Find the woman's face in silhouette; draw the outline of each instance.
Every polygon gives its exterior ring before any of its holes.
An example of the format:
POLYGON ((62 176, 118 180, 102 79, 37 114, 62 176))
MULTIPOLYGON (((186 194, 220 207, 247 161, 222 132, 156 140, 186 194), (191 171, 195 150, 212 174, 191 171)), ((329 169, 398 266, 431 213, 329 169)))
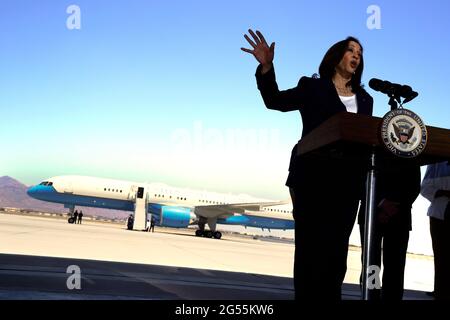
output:
POLYGON ((336 71, 347 78, 353 75, 357 69, 360 63, 362 54, 361 47, 357 42, 349 41, 347 49, 343 57, 340 62, 336 67, 336 71))

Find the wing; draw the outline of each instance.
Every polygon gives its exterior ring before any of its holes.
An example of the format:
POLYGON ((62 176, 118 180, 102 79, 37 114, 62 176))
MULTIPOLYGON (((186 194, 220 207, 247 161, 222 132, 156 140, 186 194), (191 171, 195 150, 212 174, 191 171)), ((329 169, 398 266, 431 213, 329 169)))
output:
POLYGON ((401 131, 399 127, 394 123, 393 124, 393 125, 396 137, 399 139, 400 139, 400 135, 401 131))
POLYGON ((411 138, 415 129, 415 127, 413 126, 409 129, 408 134, 408 138, 411 138))
POLYGON ((207 218, 226 218, 232 216, 236 214, 243 214, 256 215, 257 213, 262 214, 265 212, 261 209, 264 207, 277 206, 281 205, 285 205, 289 203, 288 201, 281 201, 277 202, 269 202, 247 203, 241 203, 221 205, 216 205, 198 206, 194 207, 194 212, 198 215, 207 218))

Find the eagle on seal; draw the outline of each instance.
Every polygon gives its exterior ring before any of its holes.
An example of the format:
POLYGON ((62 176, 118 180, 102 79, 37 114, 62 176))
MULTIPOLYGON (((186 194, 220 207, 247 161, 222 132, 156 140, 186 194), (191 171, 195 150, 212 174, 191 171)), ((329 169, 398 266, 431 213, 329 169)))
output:
POLYGON ((415 128, 414 126, 409 127, 407 126, 397 126, 394 122, 393 125, 395 134, 400 142, 404 144, 409 144, 409 140, 412 136, 414 132, 415 128))

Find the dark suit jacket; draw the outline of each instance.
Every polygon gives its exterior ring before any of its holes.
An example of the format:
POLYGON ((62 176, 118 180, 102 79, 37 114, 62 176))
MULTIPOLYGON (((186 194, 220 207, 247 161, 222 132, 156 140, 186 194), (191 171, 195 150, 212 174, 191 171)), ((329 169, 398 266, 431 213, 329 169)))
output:
MULTIPOLYGON (((421 177, 420 166, 407 163, 405 159, 402 161, 392 161, 384 163, 380 160, 377 172, 376 195, 375 204, 378 205, 383 198, 400 204, 398 214, 392 217, 385 226, 392 228, 407 230, 411 230, 411 211, 412 205, 420 193, 421 177)), ((358 217, 358 223, 363 225, 365 220, 365 199, 362 200, 358 217)), ((375 213, 378 214, 379 210, 378 208, 375 213)), ((377 219, 374 223, 378 223, 377 219)))
MULTIPOLYGON (((333 115, 342 112, 346 112, 346 108, 340 99, 334 85, 331 80, 318 78, 302 77, 299 81, 297 86, 291 89, 280 91, 276 82, 274 68, 262 76, 260 64, 256 72, 257 85, 267 108, 285 112, 299 110, 301 115, 303 124, 302 137, 306 135, 333 115)), ((296 155, 296 146, 293 148, 289 169, 290 173, 286 184, 290 187, 308 190, 312 189, 323 188, 342 190, 342 186, 346 183, 348 193, 363 192, 364 185, 360 183, 363 178, 358 176, 358 184, 347 175, 355 177, 350 168, 345 168, 341 165, 336 165, 328 161, 309 160, 296 155)), ((356 92, 358 114, 372 115, 373 107, 373 98, 362 88, 356 92)), ((357 195, 359 199, 361 194, 357 195)))

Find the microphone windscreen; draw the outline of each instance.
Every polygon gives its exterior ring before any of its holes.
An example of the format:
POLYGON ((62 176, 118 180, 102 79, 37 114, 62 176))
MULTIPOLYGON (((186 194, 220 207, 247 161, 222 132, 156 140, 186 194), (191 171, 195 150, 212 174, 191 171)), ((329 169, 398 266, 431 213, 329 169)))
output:
POLYGON ((373 78, 369 81, 369 87, 376 91, 380 91, 383 86, 383 81, 379 79, 373 78))
POLYGON ((403 85, 400 89, 399 94, 401 96, 405 98, 406 98, 411 95, 413 91, 411 87, 407 85, 403 85))

